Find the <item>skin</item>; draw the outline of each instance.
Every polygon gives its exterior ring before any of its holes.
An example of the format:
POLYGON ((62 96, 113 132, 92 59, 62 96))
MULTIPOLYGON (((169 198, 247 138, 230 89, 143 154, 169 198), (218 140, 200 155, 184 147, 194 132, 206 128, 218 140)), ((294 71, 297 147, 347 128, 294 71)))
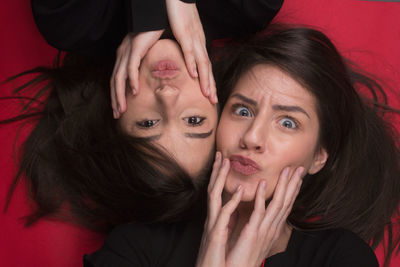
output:
POLYGON ((243 75, 235 87, 222 113, 217 133, 217 149, 222 152, 223 158, 228 158, 232 155, 241 155, 251 159, 259 165, 260 169, 257 173, 247 176, 242 175, 231 168, 228 174, 224 190, 228 195, 232 195, 240 184, 244 190, 242 201, 253 201, 256 193, 257 187, 263 178, 266 182, 266 200, 271 198, 278 181, 279 176, 285 167, 289 167, 291 175, 298 167, 303 166, 306 172, 312 174, 317 172, 323 167, 328 156, 327 152, 318 145, 319 124, 316 106, 316 101, 313 95, 296 81, 277 67, 265 65, 257 65, 243 75))
POLYGON ((198 175, 202 170, 214 148, 216 128, 218 118, 216 105, 211 103, 201 92, 198 78, 194 78, 188 73, 180 47, 175 41, 164 39, 158 41, 148 52, 142 61, 139 72, 140 93, 134 95, 129 92, 127 96, 127 110, 121 117, 119 121, 121 128, 127 133, 133 136, 152 140, 169 152, 186 171, 192 176, 198 175), (154 67, 157 63, 166 60, 174 63, 177 68, 175 75, 165 77, 160 77, 153 73, 154 67))
POLYGON ((323 168, 328 157, 327 151, 318 145, 319 123, 315 97, 311 94, 299 83, 277 67, 266 65, 258 65, 242 75, 232 92, 222 113, 217 133, 217 153, 208 189, 209 200, 207 217, 198 259, 196 266, 260 266, 263 260, 267 257, 286 250, 292 230, 286 221, 301 187, 302 178, 306 173, 313 174, 323 168), (252 160, 258 165, 257 172, 243 172, 241 168, 235 168, 235 159, 231 159, 231 155, 239 155, 252 160))
MULTIPOLYGON (((176 39, 180 45, 184 55, 186 67, 193 78, 199 77, 201 88, 204 96, 209 98, 212 103, 217 103, 216 88, 211 65, 206 48, 205 36, 197 9, 195 3, 186 3, 179 0, 166 0, 167 13, 170 26, 176 39)), ((143 58, 147 52, 160 38, 164 30, 159 30, 136 33, 128 33, 120 45, 117 51, 117 58, 112 76, 110 81, 111 95, 111 102, 114 118, 119 118, 126 110, 126 106, 125 89, 128 82, 132 94, 136 94, 140 91, 139 74, 139 67, 143 58)))

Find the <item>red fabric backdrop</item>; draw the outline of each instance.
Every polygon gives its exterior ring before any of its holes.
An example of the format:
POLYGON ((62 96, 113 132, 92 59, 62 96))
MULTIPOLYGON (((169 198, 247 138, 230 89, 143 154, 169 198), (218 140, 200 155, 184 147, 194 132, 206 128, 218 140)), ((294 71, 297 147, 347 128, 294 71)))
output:
MULTIPOLYGON (((276 20, 280 21, 317 27, 329 35, 344 54, 356 62, 368 71, 373 73, 384 80, 386 84, 395 90, 388 95, 393 96, 400 91, 398 87, 400 83, 400 25, 399 20, 400 4, 379 1, 341 0, 286 0, 284 5, 276 20)), ((13 267, 28 266, 54 266, 69 267, 82 265, 82 255, 93 251, 101 245, 104 237, 81 228, 66 223, 42 220, 30 228, 24 228, 20 217, 26 214, 30 208, 24 185, 20 184, 17 188, 7 212, 0 215, 0 265, 13 267)), ((1 0, 0 8, 0 81, 12 75, 39 65, 50 65, 57 51, 45 43, 35 26, 30 9, 30 0, 1 0)), ((13 151, 17 126, 0 126, 0 207, 4 206, 6 195, 16 169, 13 151)), ((17 103, 5 103, 3 100, 0 104, 0 118, 4 118, 8 115, 15 114, 17 103)), ((16 83, 9 83, 0 87, 0 96, 8 96, 16 83)), ((393 258, 391 266, 400 266, 400 255, 393 258)), ((382 261, 382 248, 378 248, 376 252, 380 261, 382 261)), ((400 109, 399 102, 394 101, 392 96, 390 103, 400 109)), ((20 136, 21 141, 28 131, 23 131, 20 136)))

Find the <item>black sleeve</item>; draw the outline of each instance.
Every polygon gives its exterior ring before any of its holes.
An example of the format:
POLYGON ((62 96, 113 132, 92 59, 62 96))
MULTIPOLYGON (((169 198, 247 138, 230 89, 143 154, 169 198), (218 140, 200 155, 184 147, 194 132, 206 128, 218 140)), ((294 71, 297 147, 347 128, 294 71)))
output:
POLYGON ((283 0, 217 0, 199 0, 196 2, 207 39, 212 40, 223 38, 244 37, 264 29, 272 20, 276 15, 283 4, 283 0))
POLYGON ((151 244, 151 238, 152 234, 146 226, 142 225, 133 225, 128 224, 126 225, 122 225, 116 228, 110 233, 101 249, 92 254, 84 256, 84 267, 94 267, 117 266, 123 267, 138 266, 144 267, 155 266, 154 262, 158 257, 156 252, 151 244))
MULTIPOLYGON (((116 48, 121 42, 124 36, 129 32, 140 32, 163 29, 168 25, 168 21, 166 9, 165 0, 87 0, 83 1, 79 0, 31 0, 32 10, 35 21, 39 30, 49 44, 60 50, 78 52, 86 54, 114 53, 116 48)), ((183 2, 194 3, 194 0, 186 0, 183 2)))
POLYGON ((333 261, 330 266, 335 267, 380 267, 375 254, 371 248, 371 247, 355 234, 349 231, 345 231, 343 235, 340 238, 334 252, 333 261))

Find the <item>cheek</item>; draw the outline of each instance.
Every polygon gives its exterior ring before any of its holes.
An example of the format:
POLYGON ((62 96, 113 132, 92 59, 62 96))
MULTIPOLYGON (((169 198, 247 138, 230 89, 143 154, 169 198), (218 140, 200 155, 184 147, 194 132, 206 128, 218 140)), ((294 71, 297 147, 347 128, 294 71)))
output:
POLYGON ((281 140, 278 142, 275 141, 270 143, 270 150, 272 158, 274 162, 273 165, 277 166, 279 171, 288 166, 292 167, 294 169, 302 165, 307 171, 312 164, 314 157, 316 143, 314 138, 310 136, 304 136, 308 138, 300 137, 295 139, 290 139, 289 141, 281 140))
POLYGON ((224 156, 226 155, 224 152, 228 152, 227 151, 232 149, 232 145, 233 146, 238 143, 238 131, 234 124, 229 120, 223 118, 222 116, 217 129, 217 135, 216 140, 217 150, 222 152, 224 156))

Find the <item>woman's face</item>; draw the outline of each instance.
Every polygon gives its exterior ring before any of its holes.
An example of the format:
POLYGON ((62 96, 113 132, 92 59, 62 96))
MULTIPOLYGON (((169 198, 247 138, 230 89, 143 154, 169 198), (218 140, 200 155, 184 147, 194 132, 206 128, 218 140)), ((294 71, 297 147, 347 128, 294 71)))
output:
POLYGON ((140 87, 138 95, 127 94, 127 110, 120 119, 120 125, 124 131, 130 135, 154 141, 168 151, 191 176, 195 176, 200 173, 208 161, 214 150, 215 135, 217 122, 217 106, 212 104, 202 95, 198 79, 192 78, 187 71, 180 47, 175 41, 164 39, 158 41, 148 52, 141 62, 139 73, 139 81, 140 87))
POLYGON ((267 180, 267 199, 271 199, 280 174, 285 167, 290 167, 291 175, 298 166, 303 166, 306 172, 312 174, 317 172, 323 167, 328 156, 325 150, 318 146, 319 123, 316 108, 316 99, 301 85, 277 67, 266 65, 257 65, 241 77, 232 92, 223 110, 217 132, 217 149, 222 152, 223 156, 230 159, 231 166, 225 186, 225 192, 232 195, 238 186, 242 185, 245 191, 241 201, 253 201, 260 180, 267 180))

